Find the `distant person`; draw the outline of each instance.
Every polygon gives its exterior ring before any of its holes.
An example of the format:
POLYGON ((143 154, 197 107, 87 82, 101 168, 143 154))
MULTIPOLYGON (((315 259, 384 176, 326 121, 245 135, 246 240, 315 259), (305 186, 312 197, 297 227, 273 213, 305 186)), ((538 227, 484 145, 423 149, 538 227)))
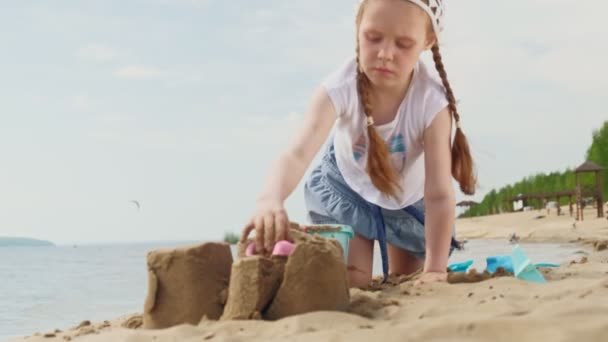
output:
POLYGON ((452 176, 459 182, 462 193, 474 194, 476 183, 468 143, 462 131, 456 100, 447 76, 438 44, 444 21, 444 0, 362 0, 356 18, 357 45, 356 54, 324 80, 313 96, 304 122, 290 144, 272 167, 262 192, 257 201, 255 213, 244 229, 241 239, 245 240, 251 231, 256 230, 256 248, 269 252, 276 242, 288 238, 289 218, 284 208, 284 202, 301 180, 306 170, 324 142, 328 142, 322 161, 312 172, 305 185, 305 199, 310 221, 314 224, 340 223, 352 226, 357 233, 350 243, 348 258, 348 276, 351 287, 364 287, 371 283, 374 239, 379 241, 384 273, 410 274, 423 267, 419 283, 446 281, 448 260, 451 248, 458 247, 453 238, 455 198, 452 182, 452 176), (431 50, 437 75, 420 59, 421 53, 431 50), (456 129, 453 145, 450 139, 454 121, 456 129), (330 137, 332 126, 336 129, 330 137))
POLYGON ((457 245, 456 248, 457 249, 461 251, 465 250, 465 244, 469 241, 465 239, 463 240, 456 240, 457 245))

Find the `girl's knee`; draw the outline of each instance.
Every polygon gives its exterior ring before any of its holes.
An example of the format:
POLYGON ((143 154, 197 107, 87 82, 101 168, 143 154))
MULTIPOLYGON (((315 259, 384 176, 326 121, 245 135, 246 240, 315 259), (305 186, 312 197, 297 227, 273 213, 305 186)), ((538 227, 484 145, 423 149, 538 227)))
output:
POLYGON ((349 287, 354 288, 367 288, 370 284, 372 279, 372 275, 371 271, 366 271, 359 268, 353 265, 349 265, 347 268, 348 279, 349 287))
POLYGON ((354 238, 349 242, 348 265, 347 269, 349 284, 350 287, 366 288, 371 283, 373 267, 373 241, 366 238, 359 234, 355 234, 354 238))

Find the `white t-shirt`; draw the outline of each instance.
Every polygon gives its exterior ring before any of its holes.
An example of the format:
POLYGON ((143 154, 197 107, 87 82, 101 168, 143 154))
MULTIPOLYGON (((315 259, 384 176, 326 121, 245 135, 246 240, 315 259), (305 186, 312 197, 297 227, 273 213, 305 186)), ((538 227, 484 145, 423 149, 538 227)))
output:
POLYGON ((354 57, 329 76, 322 84, 331 99, 338 116, 334 131, 334 146, 337 165, 348 185, 366 200, 387 209, 401 209, 418 201, 423 198, 425 178, 423 140, 424 130, 430 125, 437 113, 447 106, 448 102, 444 88, 437 74, 430 74, 427 66, 421 60, 416 64, 409 88, 393 121, 375 127, 386 142, 389 148, 393 164, 399 174, 403 192, 398 200, 381 193, 373 184, 366 170, 368 137, 366 116, 358 96, 356 77, 356 61, 354 57))

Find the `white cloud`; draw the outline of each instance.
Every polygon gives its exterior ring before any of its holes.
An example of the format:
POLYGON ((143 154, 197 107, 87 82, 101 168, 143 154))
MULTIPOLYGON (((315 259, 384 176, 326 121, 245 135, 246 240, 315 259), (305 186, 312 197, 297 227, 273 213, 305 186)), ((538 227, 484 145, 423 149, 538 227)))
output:
POLYGON ((71 108, 75 111, 80 112, 86 112, 90 110, 91 108, 90 98, 88 96, 84 95, 77 95, 79 96, 74 96, 69 99, 69 103, 71 108))
POLYGON ((468 86, 491 91, 506 81, 524 83, 528 81, 545 81, 568 91, 574 91, 577 95, 593 93, 597 96, 608 84, 606 73, 601 72, 602 62, 608 59, 608 46, 598 43, 598 38, 606 34, 603 15, 608 9, 608 3, 601 0, 578 2, 555 0, 513 1, 489 7, 484 0, 466 0, 456 5, 451 5, 448 12, 449 24, 446 30, 446 49, 447 63, 455 70, 465 71, 467 75, 459 75, 457 79, 466 79, 468 86), (481 82, 485 87, 477 86, 481 82))
POLYGON ((78 49, 77 54, 78 57, 87 60, 99 63, 109 62, 115 60, 119 54, 117 50, 110 46, 101 44, 89 44, 78 49))
POLYGON ((139 65, 133 65, 118 69, 114 73, 115 76, 121 79, 128 80, 140 80, 157 79, 162 77, 167 74, 155 67, 151 67, 139 65))
POLYGON ((165 5, 173 5, 190 6, 200 8, 204 8, 210 5, 213 1, 214 0, 157 0, 158 3, 165 5))
POLYGON ((98 123, 105 125, 124 125, 134 121, 134 116, 129 114, 121 113, 107 113, 109 114, 97 115, 95 118, 98 123))
POLYGON ((99 116, 99 124, 88 134, 93 138, 122 145, 150 149, 158 148, 179 151, 209 152, 220 158, 231 154, 237 145, 241 154, 249 156, 256 155, 262 148, 267 156, 269 148, 278 153, 281 147, 286 145, 303 119, 303 115, 296 112, 292 112, 279 117, 268 115, 227 115, 222 118, 214 119, 204 126, 173 128, 146 126, 132 116, 119 114, 99 116))
POLYGON ((268 19, 274 15, 275 14, 271 9, 265 8, 261 8, 254 11, 254 16, 260 19, 264 19, 264 20, 268 19))
POLYGON ((608 49, 606 46, 594 45, 587 47, 574 48, 571 46, 562 46, 553 50, 540 58, 535 63, 538 76, 546 80, 558 83, 563 87, 580 95, 603 94, 608 88, 608 68, 603 66, 608 58, 608 49))

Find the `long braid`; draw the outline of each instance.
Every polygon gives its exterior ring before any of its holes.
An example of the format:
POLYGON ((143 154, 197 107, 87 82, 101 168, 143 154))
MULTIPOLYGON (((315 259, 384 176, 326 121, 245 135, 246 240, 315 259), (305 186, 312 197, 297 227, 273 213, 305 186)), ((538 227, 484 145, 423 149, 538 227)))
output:
POLYGON ((370 80, 362 70, 359 58, 359 43, 357 38, 356 60, 357 64, 357 91, 366 116, 368 120, 368 134, 369 139, 368 146, 367 171, 370 176, 372 182, 380 192, 394 198, 397 198, 402 189, 400 185, 399 176, 391 162, 389 149, 384 140, 377 131, 373 124, 371 98, 370 90, 371 86, 370 80))
POLYGON ((436 43, 432 48, 433 59, 438 73, 440 76, 445 89, 448 102, 448 108, 456 123, 456 131, 452 148, 452 176, 459 182, 461 191, 466 194, 471 195, 475 193, 476 184, 477 180, 473 170, 474 166, 468 142, 461 128, 460 119, 457 109, 456 100, 447 76, 440 51, 439 47, 436 43))

